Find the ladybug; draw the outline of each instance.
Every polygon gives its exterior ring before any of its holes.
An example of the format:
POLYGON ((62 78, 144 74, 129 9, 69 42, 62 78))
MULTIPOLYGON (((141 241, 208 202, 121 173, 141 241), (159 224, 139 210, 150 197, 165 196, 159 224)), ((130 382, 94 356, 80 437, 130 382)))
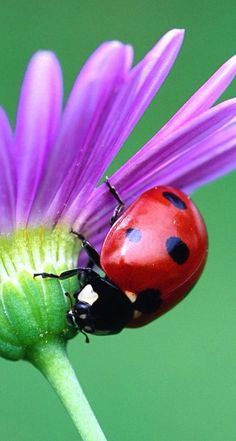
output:
POLYGON ((75 304, 71 303, 71 309, 67 314, 67 319, 69 323, 83 333, 90 333, 98 335, 105 335, 118 333, 125 327, 137 327, 147 324, 169 310, 185 297, 195 284, 202 273, 207 258, 208 244, 207 231, 203 220, 197 208, 187 195, 178 189, 167 186, 157 186, 146 191, 140 196, 123 212, 124 204, 115 188, 106 180, 108 188, 118 202, 111 219, 111 227, 103 243, 100 255, 84 237, 79 233, 71 231, 78 237, 91 261, 106 274, 102 276, 91 267, 73 269, 58 275, 46 273, 38 273, 33 276, 51 277, 63 279, 79 274, 81 289, 74 294, 75 304))

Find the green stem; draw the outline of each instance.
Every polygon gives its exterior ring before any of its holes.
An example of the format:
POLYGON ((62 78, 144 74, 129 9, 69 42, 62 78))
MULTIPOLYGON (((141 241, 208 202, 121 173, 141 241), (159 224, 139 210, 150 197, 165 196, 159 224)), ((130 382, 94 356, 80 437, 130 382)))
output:
POLYGON ((67 357, 64 340, 56 339, 39 344, 35 348, 31 348, 27 358, 42 372, 56 392, 72 419, 81 436, 84 441, 106 441, 105 436, 84 394, 73 369, 72 368, 67 357))

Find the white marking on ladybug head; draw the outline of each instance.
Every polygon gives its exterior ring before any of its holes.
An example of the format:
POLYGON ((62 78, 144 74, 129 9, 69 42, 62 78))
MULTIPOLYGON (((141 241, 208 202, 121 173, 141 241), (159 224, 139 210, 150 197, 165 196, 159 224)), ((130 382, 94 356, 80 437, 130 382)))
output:
POLYGON ((88 303, 91 307, 98 298, 99 297, 98 295, 93 289, 92 285, 88 284, 79 292, 78 297, 77 297, 79 301, 88 303))

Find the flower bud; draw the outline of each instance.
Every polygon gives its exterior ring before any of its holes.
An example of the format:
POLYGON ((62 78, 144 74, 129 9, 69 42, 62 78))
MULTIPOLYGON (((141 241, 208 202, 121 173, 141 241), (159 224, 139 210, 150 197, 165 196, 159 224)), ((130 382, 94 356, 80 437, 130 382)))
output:
POLYGON ((70 328, 66 320, 66 313, 70 307, 65 292, 72 294, 78 289, 78 278, 74 277, 66 280, 34 278, 34 273, 43 271, 58 274, 68 269, 76 267, 79 250, 79 242, 67 230, 60 227, 53 229, 39 228, 24 229, 16 231, 12 234, 0 237, 0 356, 14 360, 29 357, 30 350, 39 343, 46 342, 54 336, 59 336, 66 340, 75 335, 75 330, 70 328))

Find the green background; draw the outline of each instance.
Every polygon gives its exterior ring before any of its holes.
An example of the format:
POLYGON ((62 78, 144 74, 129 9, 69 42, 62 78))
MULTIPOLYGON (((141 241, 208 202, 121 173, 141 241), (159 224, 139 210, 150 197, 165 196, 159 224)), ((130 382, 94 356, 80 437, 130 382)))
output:
MULTIPOLYGON (((147 440, 168 441, 232 441, 236 439, 235 413, 236 409, 236 284, 235 258, 236 173, 197 191, 193 196, 207 222, 210 240, 210 253, 207 267, 201 280, 187 299, 168 314, 147 327, 137 330, 128 330, 115 337, 93 337, 90 345, 84 344, 84 339, 78 336, 69 345, 70 358, 109 441, 147 440)), ((170 0, 160 1, 151 0, 147 1, 130 0, 117 2, 105 0, 27 1, 9 0, 0 2, 0 69, 1 73, 0 100, 14 121, 18 92, 26 64, 32 53, 40 48, 50 48, 57 53, 63 68, 67 95, 78 71, 89 54, 105 39, 119 39, 134 46, 137 61, 164 32, 174 27, 186 28, 186 39, 180 55, 170 76, 114 163, 113 171, 147 140, 200 85, 228 58, 236 52, 235 25, 236 8, 235 0, 197 1, 170 0)), ((9 441, 78 440, 78 435, 59 401, 39 372, 24 362, 16 363, 0 360, 0 437, 9 441)), ((227 92, 226 97, 235 95, 235 83, 227 92)))

